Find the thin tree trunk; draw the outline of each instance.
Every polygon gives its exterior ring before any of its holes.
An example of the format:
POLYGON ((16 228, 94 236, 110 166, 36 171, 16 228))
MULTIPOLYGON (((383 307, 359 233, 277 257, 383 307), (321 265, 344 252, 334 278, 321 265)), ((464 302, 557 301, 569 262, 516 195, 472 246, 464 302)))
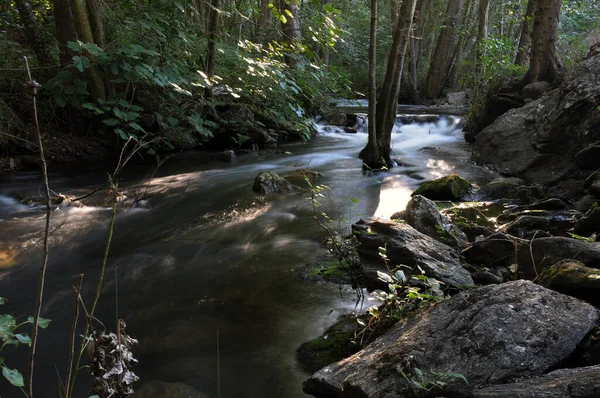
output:
POLYGON ((424 95, 428 98, 434 98, 440 95, 445 85, 449 70, 449 63, 453 40, 455 33, 457 20, 462 4, 462 0, 450 0, 447 7, 446 16, 443 25, 430 66, 424 89, 424 95))
POLYGON ((400 9, 398 24, 395 31, 384 80, 382 88, 377 100, 376 109, 376 124, 375 128, 377 145, 376 146, 377 151, 372 151, 370 147, 362 151, 363 164, 371 168, 391 167, 394 165, 391 156, 391 135, 396 117, 398 99, 403 65, 410 34, 417 0, 404 0, 400 9))
POLYGON ((485 41, 488 35, 488 30, 489 16, 490 4, 489 0, 480 0, 478 33, 476 41, 476 52, 475 71, 476 81, 479 81, 485 74, 484 66, 485 48, 485 41))
MULTIPOLYGON (((210 16, 209 30, 208 51, 207 58, 206 73, 209 78, 215 74, 216 50, 218 31, 219 27, 220 5, 220 0, 212 0, 212 4, 210 16)), ((212 91, 210 87, 206 87, 204 94, 207 98, 212 96, 212 91)))
POLYGON ((543 1, 538 1, 535 13, 534 23, 532 35, 532 45, 530 65, 529 70, 522 82, 524 84, 541 81, 546 81, 552 83, 557 83, 562 79, 563 67, 557 55, 555 45, 558 33, 558 23, 563 0, 545 0, 543 1))
POLYGON ((288 66, 296 66, 297 62, 296 58, 290 54, 296 51, 296 45, 302 41, 299 10, 299 0, 279 0, 280 8, 280 13, 285 17, 286 21, 285 24, 282 20, 282 30, 285 40, 289 46, 288 54, 285 57, 285 61, 288 66))
POLYGON ((38 24, 34 16, 31 4, 26 0, 15 0, 15 4, 17 8, 22 25, 23 24, 27 37, 29 43, 35 54, 36 58, 40 64, 45 66, 52 65, 53 63, 48 47, 44 41, 38 24))
POLYGON ((266 42, 268 23, 270 19, 272 14, 271 10, 268 6, 270 2, 269 0, 259 0, 259 18, 257 24, 256 41, 260 43, 264 43, 266 42))
MULTIPOLYGON (((409 94, 413 101, 419 101, 420 93, 418 70, 418 65, 421 53, 422 43, 423 39, 422 36, 416 37, 411 33, 409 41, 410 51, 409 74, 410 88, 413 92, 409 94)), ((425 23, 426 15, 423 15, 423 11, 426 1, 427 0, 418 0, 415 9, 413 21, 413 31, 419 30, 422 35, 422 27, 425 23)))
MULTIPOLYGON (((79 39, 84 43, 94 43, 93 33, 90 23, 85 0, 72 0, 71 4, 75 26, 79 39)), ((95 102, 99 98, 106 99, 106 95, 103 78, 97 73, 93 67, 90 67, 85 70, 88 76, 92 98, 95 102)))
POLYGON ((472 0, 468 0, 463 14, 462 21, 462 31, 460 34, 453 56, 452 55, 451 69, 446 85, 448 88, 455 89, 458 81, 458 77, 462 58, 464 50, 466 37, 466 31, 468 30, 471 19, 472 0))
MULTIPOLYGON (((330 54, 331 50, 330 46, 326 43, 325 47, 320 50, 320 58, 324 65, 329 65, 330 61, 330 54)), ((324 0, 323 2, 323 6, 329 6, 331 7, 333 3, 333 0, 324 0)))
POLYGON ((515 64, 521 66, 525 65, 530 51, 531 45, 531 36, 533 25, 534 12, 536 0, 529 0, 528 2, 526 11, 523 19, 520 37, 517 54, 515 60, 515 64))
POLYGON ((104 49, 105 45, 105 37, 102 19, 102 3, 98 0, 86 0, 87 7, 89 18, 90 25, 94 42, 100 48, 104 49))
POLYGON ((59 45, 59 54, 60 64, 63 65, 69 63, 75 54, 73 51, 68 48, 67 43, 71 41, 75 42, 77 39, 77 35, 74 24, 73 17, 69 0, 53 0, 53 8, 57 41, 59 45))
POLYGON ((366 147, 361 153, 363 160, 365 164, 373 164, 377 162, 380 156, 377 144, 376 129, 377 88, 376 75, 376 44, 377 40, 376 36, 378 13, 378 0, 370 0, 370 7, 369 56, 368 86, 369 84, 368 95, 369 104, 368 109, 368 142, 366 147))

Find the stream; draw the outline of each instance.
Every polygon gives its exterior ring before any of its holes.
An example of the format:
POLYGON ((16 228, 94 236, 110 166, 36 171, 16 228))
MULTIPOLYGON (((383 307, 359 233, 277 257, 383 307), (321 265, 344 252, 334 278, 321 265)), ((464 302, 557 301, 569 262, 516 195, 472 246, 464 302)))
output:
MULTIPOLYGON (((281 154, 257 152, 238 157, 235 162, 203 164, 198 153, 188 152, 168 160, 150 180, 151 166, 126 168, 120 183, 127 196, 146 194, 149 198, 132 208, 119 207, 103 290, 95 316, 109 329, 114 329, 117 316, 127 321, 127 333, 140 341, 133 353, 140 363, 133 369, 141 379, 137 386, 143 393, 145 382, 182 383, 211 397, 264 397, 307 397, 300 386, 307 375, 298 368, 295 356, 296 347, 320 334, 343 314, 367 309, 373 302, 358 304, 351 288, 306 280, 298 276, 304 267, 327 254, 322 244, 323 235, 312 216, 313 208, 306 192, 262 197, 250 188, 258 171, 273 170, 285 177, 300 167, 320 172, 322 176, 316 182, 331 188, 321 202, 336 228, 348 233, 349 223, 372 216, 387 217, 404 208, 414 190, 425 180, 457 173, 475 183, 487 182, 495 174, 468 162, 468 147, 463 138, 460 116, 414 114, 398 116, 392 142, 395 156, 402 165, 376 174, 363 173, 357 156, 367 140, 364 124, 356 134, 348 134, 338 127, 318 125, 319 135, 308 143, 285 144, 281 154)), ((111 209, 101 205, 104 194, 98 193, 90 206, 63 208, 52 212, 50 250, 42 316, 53 322, 39 334, 35 389, 40 397, 57 397, 58 372, 64 378, 77 274, 84 273, 83 297, 90 304, 105 247, 111 209)), ((0 177, 0 296, 9 299, 0 312, 12 314, 22 321, 33 312, 41 252, 44 206, 28 206, 14 199, 15 195, 38 196, 42 190, 38 173, 17 173, 0 177)), ((51 189, 79 197, 101 185, 110 169, 95 166, 97 171, 82 167, 51 173, 51 189)), ((28 349, 8 347, 4 352, 7 364, 25 373, 28 349)), ((83 370, 73 396, 85 398, 91 382, 83 370)), ((22 397, 22 393, 0 379, 0 397, 22 397)))

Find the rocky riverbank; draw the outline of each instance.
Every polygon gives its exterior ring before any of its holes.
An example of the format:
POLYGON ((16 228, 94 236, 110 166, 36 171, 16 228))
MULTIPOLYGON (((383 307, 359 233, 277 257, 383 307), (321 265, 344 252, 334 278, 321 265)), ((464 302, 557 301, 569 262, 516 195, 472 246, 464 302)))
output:
MULTIPOLYGON (((441 282, 443 301, 423 306, 406 316, 380 337, 356 353, 356 339, 369 321, 359 321, 350 329, 347 318, 300 351, 300 361, 322 364, 326 358, 340 360, 319 370, 304 383, 304 391, 317 397, 356 397, 447 396, 597 397, 598 384, 592 375, 600 376, 598 305, 597 298, 600 262, 600 243, 595 241, 599 224, 586 230, 585 236, 572 233, 595 213, 597 196, 586 213, 582 201, 546 197, 539 187, 515 178, 499 178, 480 188, 466 182, 459 185, 467 191, 455 194, 464 202, 431 201, 427 196, 439 198, 440 185, 450 193, 459 176, 449 176, 432 183, 426 183, 415 193, 406 210, 395 215, 395 220, 374 219, 357 223, 352 227, 367 289, 387 291, 391 281, 380 276, 401 265, 441 282), (328 337, 335 348, 334 355, 326 349, 328 337), (385 260, 381 255, 381 248, 385 248, 385 260), (466 202, 476 197, 480 202, 466 202), (345 335, 346 343, 339 341, 345 335)), ((409 285, 422 289, 422 282, 414 279, 409 285)))

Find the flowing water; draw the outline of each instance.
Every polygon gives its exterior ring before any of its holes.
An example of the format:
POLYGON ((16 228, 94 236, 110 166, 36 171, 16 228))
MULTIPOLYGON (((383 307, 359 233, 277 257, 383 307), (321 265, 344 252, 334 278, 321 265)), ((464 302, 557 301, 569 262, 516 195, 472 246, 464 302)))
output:
MULTIPOLYGON (((148 381, 181 382, 211 397, 241 397, 304 397, 300 384, 308 376, 296 365, 295 350, 302 343, 319 335, 341 315, 358 309, 351 289, 299 278, 301 268, 325 255, 320 231, 312 216, 312 205, 305 192, 263 197, 252 192, 252 183, 258 171, 273 170, 284 176, 301 167, 321 172, 319 182, 332 188, 322 202, 332 218, 351 221, 372 216, 385 217, 403 209, 414 189, 423 181, 456 172, 476 183, 490 180, 492 172, 470 165, 460 126, 460 117, 423 115, 399 118, 393 136, 393 150, 401 166, 376 174, 364 174, 357 156, 367 139, 362 125, 357 134, 347 134, 337 127, 319 126, 321 134, 310 142, 285 145, 286 154, 251 154, 239 157, 235 163, 200 164, 198 154, 188 153, 168 160, 150 181, 134 166, 121 179, 121 186, 129 196, 145 194, 150 197, 135 207, 119 208, 103 291, 96 316, 109 329, 114 328, 116 316, 126 320, 128 333, 141 341, 134 352, 140 363, 134 370, 141 378, 139 386, 148 381)), ((51 245, 42 315, 53 320, 49 328, 41 332, 36 367, 36 390, 41 397, 56 397, 57 372, 64 377, 77 274, 84 273, 84 297, 89 304, 106 242, 110 209, 99 205, 80 208, 64 208, 52 212, 51 245)), ((37 197, 42 187, 36 173, 20 173, 0 178, 0 296, 9 300, 0 313, 9 312, 23 319, 33 311, 44 221, 44 207, 25 205, 14 199, 15 193, 37 197)), ((106 175, 81 168, 50 175, 53 191, 82 195, 101 184, 106 175)), ((27 348, 5 349, 8 364, 25 371, 27 348)), ((0 379, 0 396, 7 398, 22 394, 0 379)), ((89 379, 82 375, 75 396, 86 397, 89 379)), ((336 227, 349 231, 348 224, 335 223, 336 227)))

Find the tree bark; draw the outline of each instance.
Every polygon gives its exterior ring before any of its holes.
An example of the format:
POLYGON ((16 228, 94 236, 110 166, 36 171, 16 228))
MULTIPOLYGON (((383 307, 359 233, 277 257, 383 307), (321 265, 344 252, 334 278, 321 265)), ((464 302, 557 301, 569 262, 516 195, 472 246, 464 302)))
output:
POLYGON ((279 0, 280 8, 280 13, 285 17, 286 21, 285 24, 282 20, 282 31, 285 40, 289 46, 288 54, 285 57, 285 61, 288 66, 296 66, 298 60, 290 54, 295 51, 296 45, 302 41, 300 21, 299 10, 299 0, 279 0))
POLYGON ((34 52, 39 64, 45 66, 52 65, 53 63, 48 47, 42 38, 39 26, 34 16, 31 4, 26 0, 15 0, 15 4, 22 24, 23 24, 27 37, 29 43, 34 52))
POLYGON ((363 157, 363 161, 370 163, 375 159, 379 159, 379 150, 377 145, 376 130, 376 107, 377 101, 376 66, 376 47, 377 37, 376 37, 378 13, 378 0, 370 0, 370 6, 369 59, 368 84, 368 141, 367 145, 363 151, 367 157, 363 157))
POLYGON ((531 46, 531 36, 533 24, 534 12, 536 0, 528 0, 527 7, 523 20, 517 54, 515 60, 515 64, 521 66, 525 65, 530 52, 531 46))
POLYGON ((449 70, 449 62, 452 50, 454 38, 459 12, 462 6, 462 0, 449 0, 443 25, 430 66, 424 89, 424 95, 428 98, 434 98, 440 95, 445 85, 449 70))
POLYGON ((461 62, 465 46, 466 36, 466 31, 468 30, 471 19, 472 0, 468 0, 461 20, 462 30, 455 49, 450 66, 450 72, 447 81, 446 86, 452 89, 456 88, 458 81, 459 71, 461 68, 461 62))
MULTIPOLYGON (((91 43, 95 44, 86 4, 86 0, 72 0, 71 4, 75 26, 79 39, 84 43, 91 43)), ((90 84, 90 92, 93 100, 95 101, 99 98, 106 99, 106 93, 103 78, 96 72, 95 67, 91 66, 85 70, 90 84)), ((89 53, 85 55, 91 58, 89 53)))
POLYGON ((532 45, 530 65, 529 70, 523 80, 524 85, 535 82, 542 81, 546 81, 552 83, 557 83, 561 81, 563 72, 563 67, 557 55, 555 44, 557 39, 559 18, 562 5, 562 0, 546 0, 542 1, 538 1, 536 5, 534 22, 532 36, 532 45))
MULTIPOLYGON (((422 36, 415 37, 415 35, 411 33, 409 40, 410 55, 409 66, 409 73, 410 89, 411 91, 410 96, 414 102, 418 101, 420 96, 420 89, 418 71, 418 66, 421 53, 422 44, 423 40, 422 36)), ((413 31, 419 30, 422 35, 422 28, 426 19, 426 15, 423 15, 426 0, 418 0, 415 9, 413 20, 413 31)))
MULTIPOLYGON (((404 0, 400 9, 397 27, 395 31, 387 65, 386 73, 380 94, 377 100, 375 117, 376 121, 375 131, 376 139, 376 151, 368 145, 361 153, 364 165, 369 168, 374 169, 385 167, 393 167, 394 163, 391 158, 391 135, 396 117, 397 106, 405 54, 409 39, 417 0, 404 0)), ((369 137, 370 142, 373 137, 369 137)))
POLYGON ((478 33, 475 46, 476 50, 475 72, 476 80, 479 81, 485 74, 484 66, 485 48, 485 40, 487 39, 488 33, 489 14, 490 4, 489 0, 480 0, 478 33))
MULTIPOLYGON (((209 78, 213 76, 215 72, 216 52, 217 40, 219 25, 219 18, 220 14, 219 10, 220 6, 220 0, 212 0, 211 5, 212 5, 210 14, 209 31, 208 50, 207 57, 206 74, 209 78)), ((209 98, 212 94, 212 90, 210 87, 206 87, 204 91, 205 97, 209 98)))
POLYGON ((270 2, 269 0, 259 0, 259 17, 257 23, 256 42, 265 44, 267 36, 267 31, 268 23, 271 17, 272 12, 268 6, 270 2))
POLYGON ((53 10, 55 22, 56 37, 58 44, 60 64, 63 65, 71 62, 72 57, 76 54, 66 46, 68 42, 77 40, 77 34, 75 30, 74 22, 70 2, 69 0, 53 0, 53 10))
POLYGON ((100 0, 86 0, 86 2, 88 13, 90 25, 94 42, 100 48, 104 49, 105 45, 105 37, 102 19, 102 5, 100 0))

